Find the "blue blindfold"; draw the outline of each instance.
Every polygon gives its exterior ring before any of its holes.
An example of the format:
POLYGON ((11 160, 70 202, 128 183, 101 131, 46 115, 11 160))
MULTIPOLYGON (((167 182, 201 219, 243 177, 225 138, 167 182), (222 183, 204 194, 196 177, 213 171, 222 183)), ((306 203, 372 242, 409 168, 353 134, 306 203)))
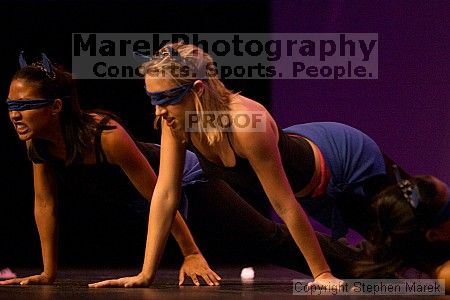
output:
POLYGON ((157 92, 153 93, 148 91, 146 92, 149 97, 150 97, 152 106, 153 105, 169 105, 178 103, 182 101, 184 97, 187 93, 193 86, 193 83, 187 83, 161 92, 157 92))
POLYGON ((9 100, 9 99, 6 101, 8 108, 9 111, 22 111, 35 109, 40 108, 46 106, 54 101, 53 99, 40 99, 20 100, 9 100))

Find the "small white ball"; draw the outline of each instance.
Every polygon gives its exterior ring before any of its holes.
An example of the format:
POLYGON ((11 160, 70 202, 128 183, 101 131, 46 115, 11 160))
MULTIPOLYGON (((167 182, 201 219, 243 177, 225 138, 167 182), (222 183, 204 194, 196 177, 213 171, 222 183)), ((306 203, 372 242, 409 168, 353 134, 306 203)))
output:
POLYGON ((244 279, 253 279, 255 275, 254 269, 251 267, 246 267, 248 268, 243 268, 241 272, 241 278, 244 279))

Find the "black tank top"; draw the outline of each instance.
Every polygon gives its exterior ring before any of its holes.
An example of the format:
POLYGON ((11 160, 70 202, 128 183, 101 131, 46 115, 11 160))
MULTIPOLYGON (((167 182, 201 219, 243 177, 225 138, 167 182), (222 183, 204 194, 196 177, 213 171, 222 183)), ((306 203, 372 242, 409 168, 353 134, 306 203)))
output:
MULTIPOLYGON (((94 145, 96 161, 94 164, 73 163, 67 166, 62 160, 54 158, 48 151, 48 146, 45 141, 39 140, 34 140, 28 149, 28 156, 31 161, 38 164, 43 163, 50 165, 55 172, 60 185, 71 190, 75 193, 79 193, 92 195, 93 194, 103 198, 122 198, 127 199, 133 194, 139 195, 120 166, 108 163, 104 152, 101 145, 101 137, 103 130, 112 129, 116 127, 107 125, 111 118, 106 114, 97 125, 97 129, 94 138, 94 145)), ((153 144, 134 141, 138 147, 157 174, 159 170, 160 158, 160 152, 159 147, 153 144)))
MULTIPOLYGON (((34 140, 30 147, 28 149, 28 156, 31 161, 35 163, 46 163, 57 166, 64 165, 63 161, 57 159, 49 154, 47 148, 46 141, 38 140, 34 140)), ((94 148, 96 160, 95 165, 108 164, 105 153, 102 148, 101 141, 102 131, 109 129, 113 129, 116 127, 107 125, 112 118, 112 117, 106 114, 98 123, 94 138, 94 148)), ((159 147, 153 144, 136 141, 132 136, 130 132, 126 131, 133 139, 138 147, 147 159, 152 167, 155 171, 159 171, 160 154, 159 147)), ((89 166, 91 165, 73 163, 73 165, 80 165, 89 166)))
MULTIPOLYGON (((233 148, 232 144, 227 133, 226 134, 230 145, 233 150, 235 156, 236 162, 235 166, 231 167, 222 166, 214 163, 205 158, 195 147, 189 139, 188 148, 197 155, 203 170, 206 176, 222 179, 226 182, 242 196, 246 198, 254 207, 261 206, 261 201, 253 198, 267 198, 260 182, 256 174, 248 160, 237 155, 233 148)), ((278 127, 279 135, 278 147, 281 157, 284 170, 294 193, 301 191, 311 180, 315 170, 315 162, 313 149, 305 138, 298 136, 292 136, 285 133, 278 127)), ((262 211, 266 211, 268 207, 260 207, 262 211)))

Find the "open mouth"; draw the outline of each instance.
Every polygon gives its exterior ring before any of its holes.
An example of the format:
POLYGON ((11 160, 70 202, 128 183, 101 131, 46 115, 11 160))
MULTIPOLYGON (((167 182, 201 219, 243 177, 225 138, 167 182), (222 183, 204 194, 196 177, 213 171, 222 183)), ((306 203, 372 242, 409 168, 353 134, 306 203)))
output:
POLYGON ((15 124, 16 130, 16 132, 19 134, 24 134, 28 132, 29 130, 29 129, 26 125, 22 124, 15 123, 17 124, 15 124))
POLYGON ((165 118, 166 123, 169 127, 173 127, 173 126, 175 122, 175 118, 169 117, 167 118, 165 118))

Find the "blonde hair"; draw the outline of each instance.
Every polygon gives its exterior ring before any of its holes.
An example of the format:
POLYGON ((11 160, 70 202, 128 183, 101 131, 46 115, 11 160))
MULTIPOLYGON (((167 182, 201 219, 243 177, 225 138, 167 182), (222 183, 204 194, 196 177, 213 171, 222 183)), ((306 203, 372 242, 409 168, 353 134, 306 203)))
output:
MULTIPOLYGON (((188 92, 193 94, 196 112, 199 120, 196 130, 201 133, 200 136, 205 135, 210 146, 222 140, 224 132, 219 128, 205 130, 207 121, 205 117, 205 111, 229 111, 229 105, 233 97, 238 94, 226 88, 224 84, 218 79, 216 69, 212 57, 201 49, 193 45, 180 42, 166 44, 152 59, 141 66, 141 74, 152 76, 162 76, 172 81, 177 85, 193 83, 197 80, 203 80, 205 87, 202 94, 198 95, 195 91, 191 90, 188 92), (187 72, 179 72, 176 77, 172 72, 166 71, 175 68, 180 71, 183 68, 190 70, 187 72)), ((160 118, 156 116, 154 126, 157 129, 160 118)))

